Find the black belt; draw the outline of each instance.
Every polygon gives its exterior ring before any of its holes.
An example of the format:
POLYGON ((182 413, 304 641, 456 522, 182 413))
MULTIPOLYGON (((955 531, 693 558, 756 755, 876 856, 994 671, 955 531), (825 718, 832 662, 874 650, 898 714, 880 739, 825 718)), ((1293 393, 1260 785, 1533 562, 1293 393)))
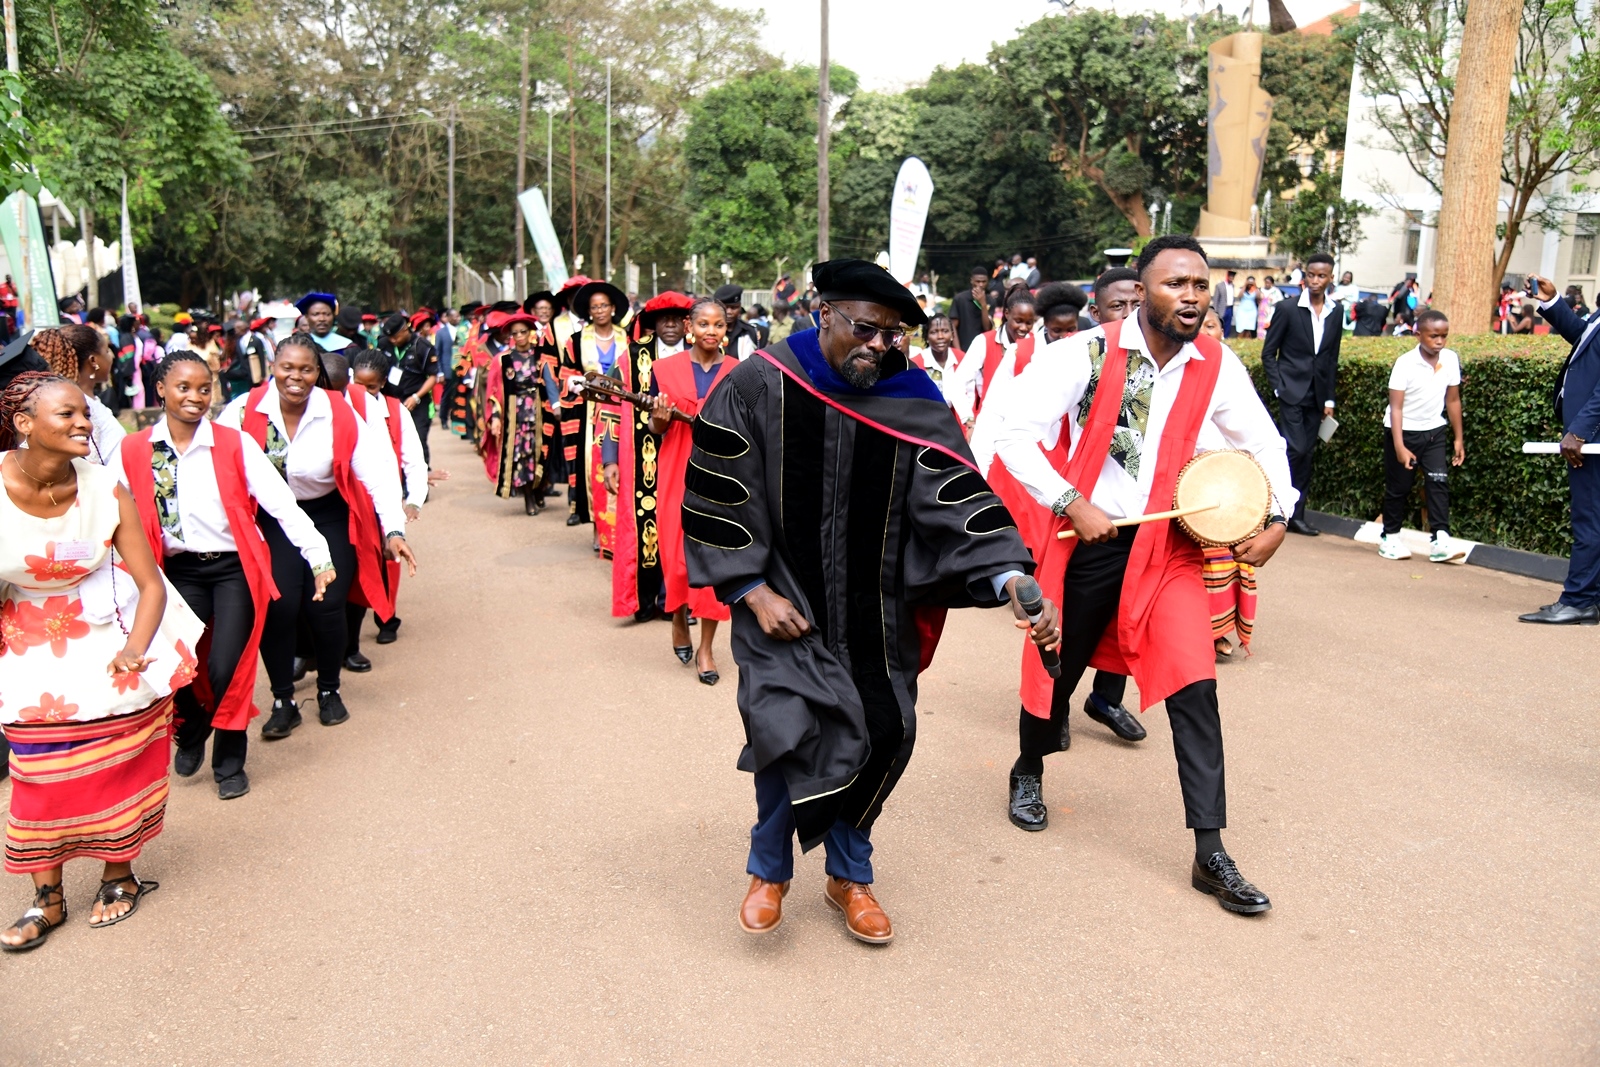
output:
POLYGON ((237 551, 194 552, 187 550, 172 550, 165 553, 169 562, 181 559, 185 557, 200 561, 212 561, 229 556, 237 556, 237 551))

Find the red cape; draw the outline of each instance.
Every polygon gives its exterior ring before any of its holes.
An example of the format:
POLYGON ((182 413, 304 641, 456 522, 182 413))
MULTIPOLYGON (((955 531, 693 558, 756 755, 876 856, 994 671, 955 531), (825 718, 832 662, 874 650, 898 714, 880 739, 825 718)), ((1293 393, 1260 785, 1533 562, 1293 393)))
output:
MULTIPOLYGON (((380 619, 393 617, 392 601, 384 587, 385 563, 382 534, 370 494, 353 471, 352 459, 359 437, 356 412, 342 394, 324 389, 330 402, 333 427, 333 470, 336 487, 346 502, 349 513, 349 537, 356 553, 357 571, 350 588, 349 601, 373 608, 380 619)), ((264 382, 249 392, 240 428, 264 447, 268 417, 257 409, 269 383, 264 382)))
MULTIPOLYGON (((403 409, 399 400, 386 394, 379 394, 388 409, 385 423, 403 489, 405 476, 402 458, 402 428, 399 421, 403 409)), ((384 572, 388 596, 392 608, 397 603, 398 589, 401 579, 400 561, 386 559, 384 572)), ((366 406, 370 396, 364 388, 357 386, 345 396, 357 414, 366 422, 366 406)))
MULTIPOLYGON (((661 449, 657 515, 666 609, 669 613, 686 604, 696 617, 718 621, 732 618, 730 608, 718 600, 710 588, 691 588, 688 578, 681 511, 685 493, 685 483, 692 446, 692 424, 673 420, 664 435, 661 449)), ((658 360, 652 367, 659 392, 670 397, 675 407, 691 415, 697 415, 705 402, 697 398, 694 356, 688 351, 658 360)), ((707 390, 707 398, 740 361, 730 356, 718 364, 711 388, 707 390)))
MULTIPOLYGON (((211 692, 208 673, 200 670, 193 683, 201 704, 213 712, 213 726, 219 729, 244 730, 259 710, 252 702, 258 666, 258 650, 269 603, 280 595, 271 575, 270 552, 255 520, 257 506, 248 489, 239 431, 213 423, 213 467, 230 529, 251 594, 255 616, 251 632, 226 692, 220 700, 211 692)), ((151 427, 125 438, 121 446, 123 465, 140 521, 159 566, 164 563, 164 543, 155 497, 152 461, 151 427)), ((208 658, 211 638, 210 619, 206 631, 196 650, 202 663, 208 658)))
MULTIPOLYGON (((1200 548, 1170 519, 1138 525, 1121 592, 1118 615, 1098 646, 1092 665, 1132 676, 1139 686, 1142 711, 1195 681, 1215 678, 1215 662, 1200 548)), ((1151 506, 1163 511, 1172 499, 1179 471, 1195 453, 1195 445, 1221 368, 1221 346, 1202 334, 1195 343, 1204 358, 1187 363, 1177 397, 1165 424, 1149 498, 1151 506)), ((1066 467, 1065 477, 1086 499, 1091 497, 1105 462, 1120 412, 1126 378, 1127 352, 1119 343, 1121 322, 1105 324, 1106 355, 1094 401, 1078 445, 1066 467)), ((1077 539, 1060 540, 1057 535, 1071 526, 1068 520, 1051 515, 1040 539, 1037 578, 1047 595, 1059 596, 1077 539)), ((1022 704, 1030 714, 1048 718, 1054 684, 1028 643, 1022 662, 1022 704)), ((1069 439, 1070 427, 1062 426, 1063 439, 1069 439)))

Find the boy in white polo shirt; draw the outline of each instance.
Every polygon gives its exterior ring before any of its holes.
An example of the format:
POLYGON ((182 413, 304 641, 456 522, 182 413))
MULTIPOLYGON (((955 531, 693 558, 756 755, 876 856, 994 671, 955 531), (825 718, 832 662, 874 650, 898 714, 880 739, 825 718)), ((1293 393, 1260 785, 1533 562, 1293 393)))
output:
POLYGON ((1389 404, 1385 414, 1385 491, 1383 503, 1383 532, 1378 553, 1385 559, 1408 559, 1412 553, 1398 538, 1408 499, 1419 466, 1424 476, 1424 499, 1434 542, 1428 557, 1434 562, 1450 562, 1463 558, 1466 551, 1448 536, 1448 466, 1460 466, 1464 459, 1460 365, 1456 353, 1446 347, 1449 331, 1448 318, 1440 311, 1426 308, 1416 316, 1417 347, 1398 357, 1388 383, 1389 404), (1454 444, 1448 444, 1447 430, 1454 444))

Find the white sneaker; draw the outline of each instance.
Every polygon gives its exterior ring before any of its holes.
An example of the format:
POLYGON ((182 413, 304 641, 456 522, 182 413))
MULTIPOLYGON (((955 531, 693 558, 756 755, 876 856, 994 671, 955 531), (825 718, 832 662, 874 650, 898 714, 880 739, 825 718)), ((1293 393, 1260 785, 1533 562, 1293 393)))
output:
POLYGON ((1402 541, 1398 535, 1382 535, 1379 544, 1379 554, 1382 558, 1392 560, 1403 560, 1411 558, 1412 552, 1402 541))
POLYGON ((1430 561, 1437 563, 1447 563, 1454 562, 1464 559, 1467 553, 1467 549, 1445 534, 1435 534, 1433 539, 1429 557, 1430 561))

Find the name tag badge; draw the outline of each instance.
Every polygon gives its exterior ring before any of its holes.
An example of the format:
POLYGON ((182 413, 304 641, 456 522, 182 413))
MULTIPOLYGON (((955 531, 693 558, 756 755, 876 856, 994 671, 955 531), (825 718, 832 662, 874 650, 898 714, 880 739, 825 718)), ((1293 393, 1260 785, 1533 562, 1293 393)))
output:
POLYGON ((92 547, 89 542, 77 540, 55 542, 53 558, 57 561, 78 561, 90 559, 93 554, 92 547))
POLYGON ((398 385, 401 378, 402 372, 400 366, 397 364, 389 370, 388 381, 391 385, 398 385))

